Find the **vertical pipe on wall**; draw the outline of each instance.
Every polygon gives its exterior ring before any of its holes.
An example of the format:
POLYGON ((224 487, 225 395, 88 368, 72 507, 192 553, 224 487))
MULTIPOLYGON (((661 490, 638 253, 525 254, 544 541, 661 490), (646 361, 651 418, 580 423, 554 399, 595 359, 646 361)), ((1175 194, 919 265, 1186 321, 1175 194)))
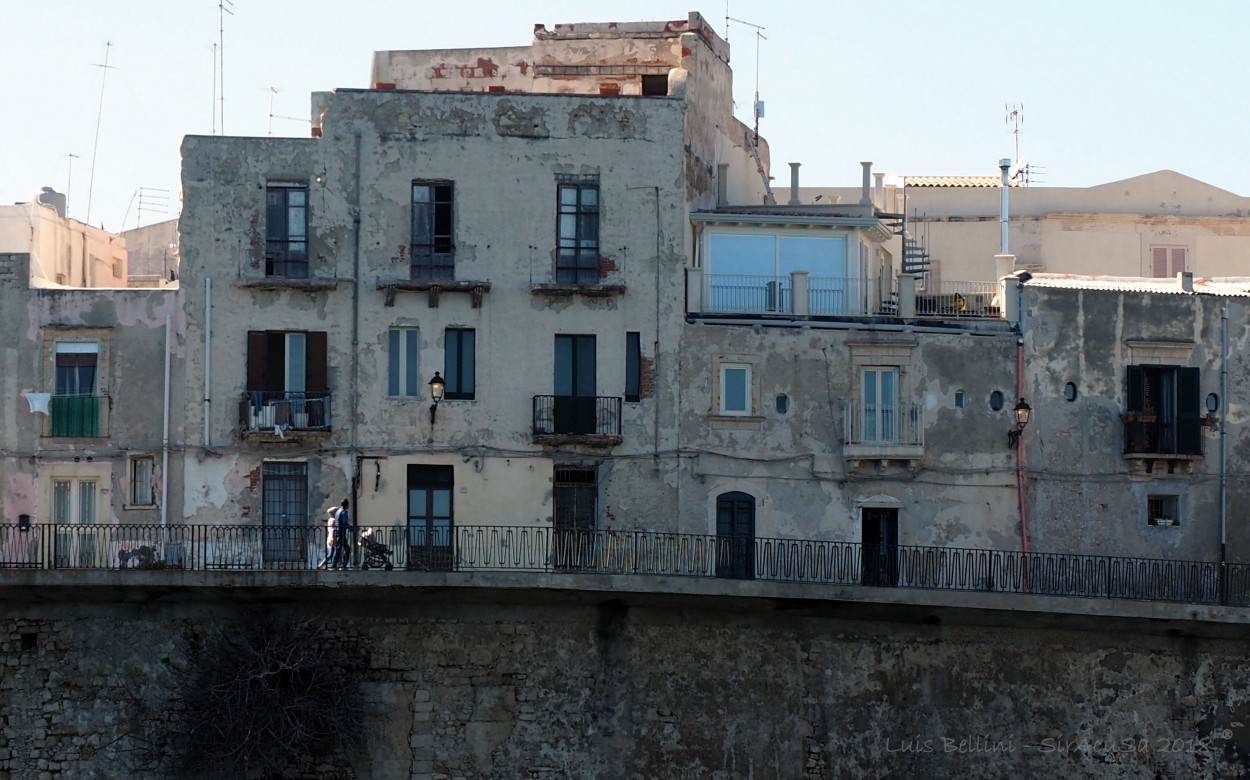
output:
POLYGON ((171 315, 167 314, 165 320, 164 369, 162 452, 160 518, 162 535, 168 524, 169 444, 171 393, 171 315))
MULTIPOLYGON (((1220 444, 1219 466, 1220 472, 1220 556, 1222 573, 1227 560, 1226 552, 1227 542, 1227 422, 1228 412, 1225 408, 1220 416, 1219 440, 1220 444)), ((1221 308, 1221 356, 1220 403, 1227 406, 1228 402, 1228 303, 1224 302, 1221 308)))
POLYGON ((354 135, 355 168, 353 230, 353 257, 351 323, 351 378, 350 401, 351 412, 350 429, 350 454, 349 463, 353 464, 348 488, 353 500, 353 521, 358 527, 361 523, 359 497, 357 493, 359 468, 357 445, 359 358, 358 352, 361 245, 362 181, 362 135, 358 130, 354 135))
POLYGON ((203 443, 206 448, 211 446, 210 425, 211 395, 211 325, 212 316, 211 278, 206 277, 204 281, 204 324, 204 346, 203 419, 203 443))
POLYGON ((1001 176, 1001 194, 1000 217, 1001 245, 1000 254, 1005 255, 1009 254, 1008 228, 1009 220, 1009 171, 1012 160, 1004 158, 999 161, 1001 176))
MULTIPOLYGON (((1029 537, 1027 523, 1026 496, 1024 470, 1024 436, 1016 436, 1017 487, 1022 547, 1027 566, 1029 550, 1029 537)), ((1017 398, 1024 399, 1024 349, 1023 334, 1017 339, 1017 398)), ((1026 568, 1026 589, 1028 573, 1026 568)))

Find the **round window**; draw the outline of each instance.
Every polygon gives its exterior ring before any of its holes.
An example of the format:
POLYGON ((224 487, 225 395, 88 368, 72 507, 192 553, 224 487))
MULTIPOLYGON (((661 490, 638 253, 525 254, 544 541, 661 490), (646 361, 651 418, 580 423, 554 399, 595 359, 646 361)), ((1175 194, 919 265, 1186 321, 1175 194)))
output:
POLYGON ((1077 394, 1077 388, 1073 382, 1067 382, 1064 388, 1064 397, 1066 401, 1071 402, 1075 401, 1077 394))
POLYGON ((996 390, 991 393, 989 401, 991 409, 996 412, 1002 410, 1004 403, 1004 396, 1002 392, 996 390))

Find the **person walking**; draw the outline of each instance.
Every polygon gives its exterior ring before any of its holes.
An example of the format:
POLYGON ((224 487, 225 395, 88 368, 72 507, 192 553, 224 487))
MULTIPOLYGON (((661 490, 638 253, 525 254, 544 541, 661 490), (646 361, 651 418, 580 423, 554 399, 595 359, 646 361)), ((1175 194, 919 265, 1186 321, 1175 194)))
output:
POLYGON ((326 542, 325 543, 325 554, 323 559, 317 566, 318 571, 333 567, 336 547, 337 516, 341 508, 333 505, 327 508, 327 519, 325 525, 326 542))
POLYGON ((344 498, 336 517, 337 540, 336 551, 331 567, 342 570, 351 568, 355 543, 355 535, 356 527, 351 518, 349 499, 344 498))

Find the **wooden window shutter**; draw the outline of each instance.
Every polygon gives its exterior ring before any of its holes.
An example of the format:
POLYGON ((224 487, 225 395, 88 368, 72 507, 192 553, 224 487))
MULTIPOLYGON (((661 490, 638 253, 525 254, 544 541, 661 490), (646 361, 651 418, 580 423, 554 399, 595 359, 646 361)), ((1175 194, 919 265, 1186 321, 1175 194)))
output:
POLYGON ((306 337, 306 388, 308 392, 319 393, 328 392, 327 341, 327 332, 307 332, 306 337))
POLYGON ((249 331, 247 339, 247 391, 266 390, 265 377, 268 358, 268 341, 266 332, 249 331))
POLYGON ((1199 374, 1199 369, 1195 367, 1183 367, 1177 369, 1177 438, 1178 452, 1182 454, 1202 454, 1201 404, 1199 374))
POLYGON ((1130 365, 1127 369, 1127 412, 1143 412, 1144 398, 1144 389, 1145 379, 1142 367, 1130 365))
POLYGON ((1159 278, 1168 277, 1168 247, 1152 247, 1151 251, 1152 255, 1152 276, 1159 278))
POLYGON ((1171 276, 1187 271, 1187 248, 1183 247, 1173 247, 1171 250, 1171 276))

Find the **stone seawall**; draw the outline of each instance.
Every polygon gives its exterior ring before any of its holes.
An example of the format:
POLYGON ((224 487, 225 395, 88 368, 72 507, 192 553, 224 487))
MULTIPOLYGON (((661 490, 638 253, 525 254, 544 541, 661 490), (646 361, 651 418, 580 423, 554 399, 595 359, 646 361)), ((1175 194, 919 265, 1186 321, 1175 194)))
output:
POLYGON ((170 759, 188 699, 179 683, 201 655, 209 629, 225 635, 311 618, 319 627, 316 640, 347 646, 360 662, 343 677, 359 694, 361 735, 349 750, 324 750, 291 778, 539 778, 751 779, 902 777, 1242 777, 1250 764, 1250 659, 1237 639, 1160 633, 1147 621, 1108 621, 1102 630, 1054 619, 926 609, 923 615, 897 607, 849 609, 840 602, 527 590, 430 589, 386 594, 314 588, 273 598, 261 592, 221 590, 219 596, 130 591, 118 602, 47 596, 38 604, 11 596, 3 602, 0 777, 25 780, 178 776, 151 763, 154 752, 170 759))

